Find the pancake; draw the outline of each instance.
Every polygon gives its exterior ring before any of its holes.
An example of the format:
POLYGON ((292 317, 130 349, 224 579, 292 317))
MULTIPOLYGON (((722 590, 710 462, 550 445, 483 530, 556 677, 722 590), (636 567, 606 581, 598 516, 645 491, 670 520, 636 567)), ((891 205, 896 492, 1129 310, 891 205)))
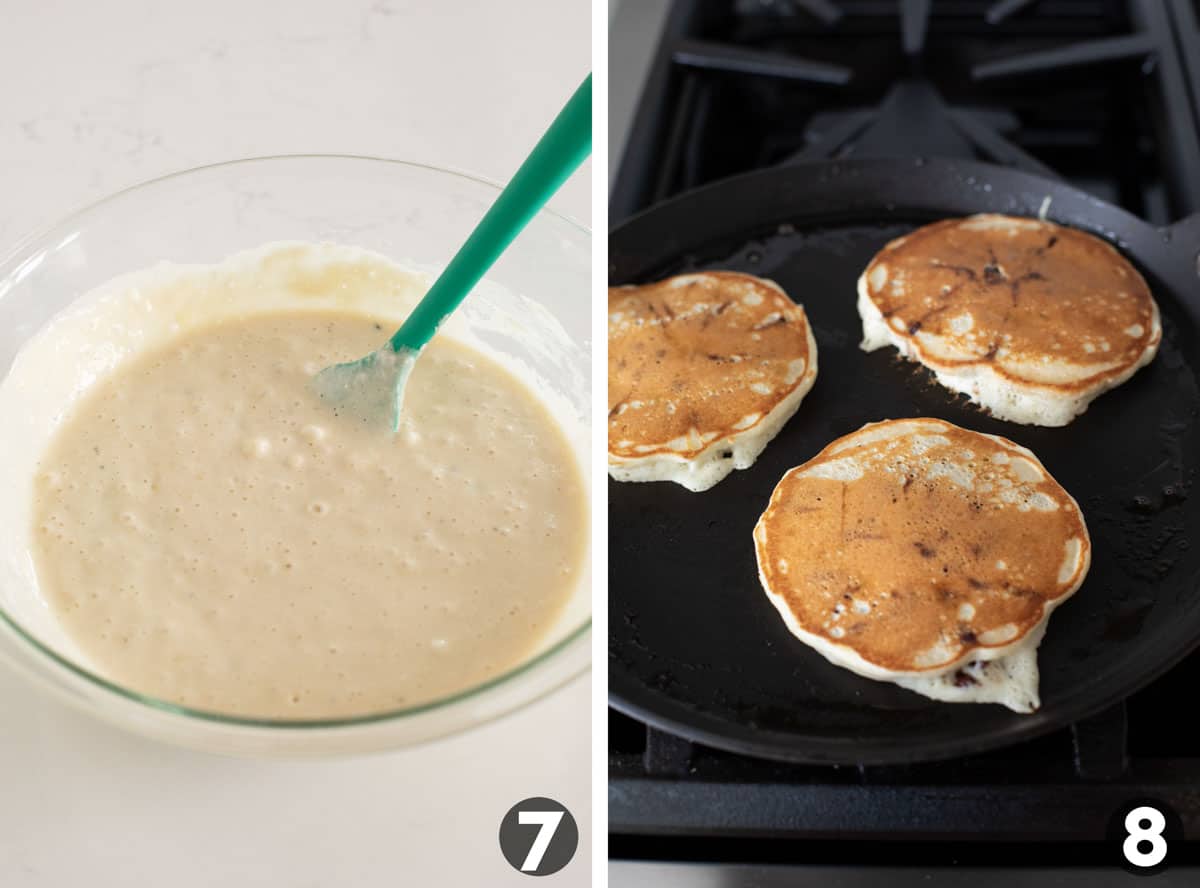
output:
POLYGON ((1032 712, 1039 706, 1036 652, 1051 612, 1079 588, 1090 565, 1091 542, 1079 507, 1029 450, 1003 438, 972 432, 934 418, 876 422, 831 443, 810 461, 789 471, 779 482, 753 533, 762 586, 792 632, 832 662, 865 677, 893 682, 939 701, 1001 703, 1018 712, 1032 712))
POLYGON ((804 311, 775 283, 749 275, 730 272, 709 272, 677 276, 651 285, 609 288, 609 474, 621 481, 674 481, 693 491, 707 490, 736 469, 748 468, 796 410, 817 376, 817 348, 804 311))
POLYGON ((1025 424, 1063 427, 1084 411, 1098 395, 1124 382, 1154 358, 1162 335, 1159 312, 1145 281, 1135 268, 1105 241, 1080 231, 1033 219, 995 215, 978 215, 930 224, 890 243, 871 260, 858 282, 858 309, 863 323, 864 351, 894 344, 901 354, 930 368, 944 387, 967 395, 998 418, 1025 424))

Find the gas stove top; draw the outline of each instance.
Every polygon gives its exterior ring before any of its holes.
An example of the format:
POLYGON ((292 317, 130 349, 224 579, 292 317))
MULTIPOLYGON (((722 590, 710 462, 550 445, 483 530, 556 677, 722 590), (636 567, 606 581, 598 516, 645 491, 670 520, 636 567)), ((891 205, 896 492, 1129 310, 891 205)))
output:
POLYGON ((676 2, 671 8, 632 125, 610 198, 611 223, 675 194, 733 174, 780 163, 857 156, 935 155, 976 158, 1061 177, 1152 222, 1165 223, 1200 208, 1200 47, 1195 0, 1032 0, 935 2, 880 0, 739 0, 732 2, 676 2))
MULTIPOLYGON (((1061 179, 1160 226, 1200 210, 1200 7, 1198 0, 924 0, 730 0, 721 3, 678 0, 669 6, 630 122, 610 191, 610 225, 683 191, 736 174, 773 165, 853 157, 942 156, 979 159, 1061 179)), ((787 766, 708 749, 610 711, 609 767, 610 853, 613 858, 893 865, 945 863, 993 866, 1112 863, 1113 849, 1099 842, 1116 807, 1132 798, 1154 798, 1175 808, 1190 839, 1200 837, 1200 725, 1180 708, 1200 683, 1200 653, 1195 653, 1165 676, 1107 712, 1035 741, 968 758, 900 767, 787 766)), ((620 54, 615 32, 609 61, 615 96, 621 73, 639 68, 620 54)), ((1174 851, 1175 864, 1199 859, 1193 848, 1174 851)), ((1112 631, 1137 632, 1137 615, 1112 631)))

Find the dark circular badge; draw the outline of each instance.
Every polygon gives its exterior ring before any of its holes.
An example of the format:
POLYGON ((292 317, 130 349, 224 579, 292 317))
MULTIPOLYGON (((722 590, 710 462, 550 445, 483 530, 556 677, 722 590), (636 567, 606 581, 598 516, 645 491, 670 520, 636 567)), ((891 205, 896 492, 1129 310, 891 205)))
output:
POLYGON ((555 800, 543 797, 534 797, 523 800, 512 807, 502 819, 499 830, 499 844, 504 857, 517 871, 533 876, 549 875, 559 871, 573 858, 578 846, 579 836, 577 823, 565 806, 555 800))

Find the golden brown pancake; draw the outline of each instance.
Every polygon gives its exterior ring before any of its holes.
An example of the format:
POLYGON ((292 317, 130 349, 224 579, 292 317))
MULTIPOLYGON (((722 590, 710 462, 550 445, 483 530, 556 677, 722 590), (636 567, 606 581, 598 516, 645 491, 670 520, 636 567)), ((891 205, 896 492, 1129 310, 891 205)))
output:
POLYGON ((1040 425, 1064 425, 1084 410, 1093 398, 1124 381, 1153 358, 1161 338, 1160 316, 1147 284, 1134 267, 1105 241, 1080 231, 1033 219, 993 215, 979 215, 930 224, 888 244, 870 263, 859 280, 859 310, 864 322, 864 350, 894 344, 903 354, 932 368, 945 387, 964 392, 1001 419, 1040 425))
POLYGON ((815 380, 817 369, 816 345, 804 312, 773 282, 734 272, 708 272, 674 277, 654 284, 609 289, 609 473, 619 480, 674 480, 693 490, 706 490, 735 468, 747 468, 793 413, 815 380))
MULTIPOLYGON (((1049 613, 1079 587, 1090 563, 1090 542, 1082 514, 1072 497, 1052 478, 1031 452, 1005 439, 969 431, 933 418, 876 422, 833 442, 808 462, 788 472, 779 483, 753 533, 762 585, 794 633, 833 662, 866 676, 881 679, 945 674, 973 661, 995 660, 1012 651, 1027 638, 1039 640, 1049 613)), ((975 682, 966 672, 958 680, 975 682)))

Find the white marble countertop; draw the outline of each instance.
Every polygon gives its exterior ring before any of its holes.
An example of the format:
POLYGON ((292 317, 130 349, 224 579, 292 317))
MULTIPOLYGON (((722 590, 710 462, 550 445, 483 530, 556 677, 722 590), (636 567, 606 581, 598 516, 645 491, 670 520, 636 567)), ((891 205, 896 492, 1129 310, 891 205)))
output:
MULTIPOLYGON (((210 0, 202 5, 133 0, 86 3, 49 0, 6 7, 0 46, 0 254, 26 233, 127 185, 186 168, 240 157, 286 153, 349 153, 417 160, 505 179, 590 66, 590 4, 585 0, 459 0, 210 0)), ((518 713, 465 734, 424 747, 375 757, 325 762, 270 763, 230 760, 184 752, 129 736, 64 707, 0 667, 0 885, 14 888, 280 886, 294 888, 420 885, 529 885, 500 857, 496 831, 505 810, 525 796, 548 795, 566 803, 580 821, 580 855, 548 884, 590 885, 590 709, 587 677, 518 713)), ((554 206, 579 220, 589 219, 589 171, 585 168, 560 193, 554 206)))

